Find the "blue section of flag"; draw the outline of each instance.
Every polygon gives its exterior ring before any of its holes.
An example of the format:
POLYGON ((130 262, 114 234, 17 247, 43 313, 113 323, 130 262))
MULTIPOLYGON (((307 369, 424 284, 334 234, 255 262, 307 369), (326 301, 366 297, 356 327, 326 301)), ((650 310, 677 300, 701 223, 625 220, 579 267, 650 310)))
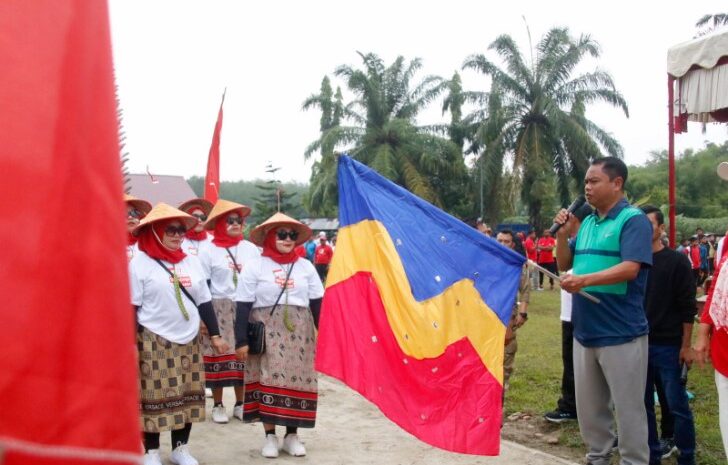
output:
POLYGON ((525 257, 499 244, 495 241, 381 176, 371 169, 347 156, 340 156, 338 165, 339 209, 340 228, 366 220, 376 220, 384 225, 396 247, 408 278, 413 296, 420 302, 438 295, 456 282, 465 279, 471 279, 485 302, 498 316, 503 323, 507 325, 515 301, 525 257))

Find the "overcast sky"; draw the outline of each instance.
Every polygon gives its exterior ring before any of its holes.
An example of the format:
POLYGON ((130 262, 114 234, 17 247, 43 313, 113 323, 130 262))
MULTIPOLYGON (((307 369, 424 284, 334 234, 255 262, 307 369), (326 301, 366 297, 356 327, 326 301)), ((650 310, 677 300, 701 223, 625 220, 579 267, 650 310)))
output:
MULTIPOLYGON (((611 133, 624 145, 628 164, 644 163, 650 151, 667 149, 666 54, 669 47, 694 37, 694 24, 703 14, 725 12, 726 1, 601 2, 585 1, 465 1, 415 2, 403 0, 331 1, 170 1, 110 0, 114 58, 132 172, 144 172, 148 166, 152 174, 204 175, 209 147, 223 89, 227 86, 221 147, 221 176, 223 180, 264 178, 266 161, 281 167, 280 179, 308 182, 311 164, 302 160, 306 145, 318 137, 319 112, 300 110, 303 99, 318 91, 322 78, 341 64, 360 65, 357 51, 378 53, 388 65, 399 55, 422 58, 424 67, 418 77, 433 74, 449 78, 473 52, 497 58, 487 47, 499 34, 509 34, 519 43, 524 55, 529 57, 524 15, 535 43, 552 26, 567 26, 574 35, 589 33, 602 45, 602 58, 584 62, 586 71, 598 66, 610 73, 629 104, 630 118, 605 104, 587 108, 587 115, 611 133)), ((676 149, 701 148, 706 140, 721 143, 728 138, 726 125, 710 125, 705 136, 697 124, 691 123, 688 134, 676 136, 676 149)), ((465 90, 488 90, 486 78, 471 71, 461 71, 465 90)), ((421 118, 422 123, 445 122, 438 100, 421 118)))

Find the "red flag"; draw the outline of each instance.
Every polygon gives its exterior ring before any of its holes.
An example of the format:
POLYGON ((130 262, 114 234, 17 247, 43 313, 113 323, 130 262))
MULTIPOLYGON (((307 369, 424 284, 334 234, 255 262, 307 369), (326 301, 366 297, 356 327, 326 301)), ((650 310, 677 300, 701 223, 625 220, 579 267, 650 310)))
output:
POLYGON ((205 181, 204 198, 214 204, 217 202, 219 195, 220 178, 219 174, 220 152, 219 148, 220 142, 220 137, 223 120, 223 106, 225 95, 224 91, 222 98, 212 140, 211 146, 209 152, 207 169, 205 181))
POLYGON ((0 194, 2 261, 0 268, 0 314, 4 338, 0 355, 0 398, 4 399, 0 421, 0 460, 4 464, 78 464, 85 465, 138 463, 141 457, 137 374, 132 311, 129 298, 121 172, 107 2, 76 0, 39 0, 30 2, 0 2, 0 63, 4 64, 0 79, 0 145, 2 149, 0 194))

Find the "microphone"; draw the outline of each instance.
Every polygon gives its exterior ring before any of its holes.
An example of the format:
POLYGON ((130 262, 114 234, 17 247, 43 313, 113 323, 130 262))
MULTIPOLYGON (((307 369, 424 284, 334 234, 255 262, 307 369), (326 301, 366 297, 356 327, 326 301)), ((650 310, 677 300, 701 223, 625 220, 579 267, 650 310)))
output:
MULTIPOLYGON (((572 214, 586 203, 586 198, 582 195, 575 199, 567 209, 568 213, 572 214)), ((555 234, 562 226, 562 224, 554 223, 553 224, 549 231, 550 231, 551 235, 555 235, 555 234)))

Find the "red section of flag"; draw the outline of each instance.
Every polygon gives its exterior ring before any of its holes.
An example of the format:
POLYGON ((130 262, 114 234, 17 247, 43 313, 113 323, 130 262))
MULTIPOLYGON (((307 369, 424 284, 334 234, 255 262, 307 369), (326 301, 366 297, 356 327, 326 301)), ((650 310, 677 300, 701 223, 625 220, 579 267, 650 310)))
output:
POLYGON ((0 318, 3 323, 3 347, 0 351, 0 398, 4 399, 0 421, 0 447, 3 463, 43 464, 47 463, 102 464, 135 463, 140 457, 137 368, 125 249, 126 236, 108 13, 105 1, 35 0, 31 2, 0 2, 0 63, 4 64, 0 79, 0 148, 0 172, 4 175, 0 194, 2 261, 0 268, 0 318))
POLYGON ((429 444, 455 452, 483 455, 498 455, 502 410, 502 386, 488 371, 470 342, 465 338, 449 346, 441 356, 433 359, 418 360, 404 354, 399 346, 389 325, 380 294, 370 273, 358 273, 350 278, 327 288, 323 304, 317 350, 316 369, 341 380, 379 407, 385 415, 404 429, 429 444))
POLYGON ((209 152, 207 170, 205 179, 204 198, 214 204, 218 201, 220 184, 220 139, 223 120, 223 108, 225 93, 224 91, 218 115, 209 152))

